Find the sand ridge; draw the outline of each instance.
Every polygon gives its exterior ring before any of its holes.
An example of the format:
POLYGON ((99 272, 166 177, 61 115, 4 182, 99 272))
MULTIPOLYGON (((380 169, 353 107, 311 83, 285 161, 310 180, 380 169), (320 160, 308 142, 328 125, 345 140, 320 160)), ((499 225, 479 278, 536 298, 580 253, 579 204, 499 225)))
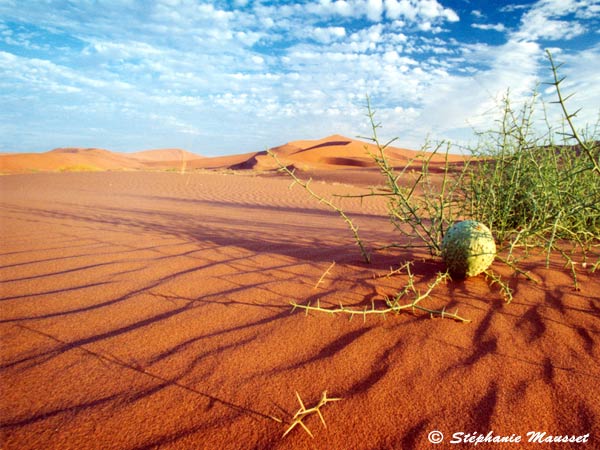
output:
POLYGON ((97 148, 66 147, 54 149, 43 153, 7 153, 0 156, 0 173, 17 173, 58 171, 65 172, 120 170, 180 169, 188 161, 204 158, 203 157, 181 149, 164 149, 148 150, 130 153, 123 153, 97 148))
MULTIPOLYGON (((38 173, 0 177, 3 240, 1 265, 0 326, 1 443, 3 449, 247 449, 407 449, 432 448, 426 437, 434 429, 446 434, 446 444, 454 432, 524 435, 529 431, 592 436, 588 445, 555 444, 543 448, 596 448, 600 434, 599 276, 579 269, 579 291, 558 260, 545 269, 543 255, 528 264, 539 284, 514 278, 515 300, 508 306, 482 276, 442 286, 430 299, 432 307, 457 308, 473 321, 469 324, 408 314, 363 320, 291 310, 290 301, 366 307, 403 287, 404 278, 381 276, 405 259, 413 259, 418 288, 424 289, 442 267, 424 254, 393 251, 376 255, 372 264, 365 264, 342 220, 296 187, 290 190, 287 177, 219 173, 103 172, 99 173, 38 173), (282 438, 298 406, 297 391, 309 407, 317 402, 324 391, 340 400, 322 409, 327 429, 315 414, 305 420, 315 439, 298 427, 282 438), (329 266, 331 270, 317 287, 317 282, 329 266)), ((383 203, 342 199, 345 209, 355 218, 364 239, 376 246, 395 239, 383 203)), ((312 187, 325 195, 363 191, 348 185, 315 182, 312 187)), ((539 444, 521 443, 517 448, 542 448, 539 444)), ((515 448, 515 444, 497 444, 490 448, 515 448)))
POLYGON ((167 162, 195 160, 205 158, 202 156, 182 149, 174 148, 166 148, 162 149, 144 150, 131 153, 123 153, 121 154, 133 159, 144 161, 167 162))
MULTIPOLYGON (((17 173, 57 171, 155 170, 185 171, 203 169, 273 171, 278 169, 278 163, 265 151, 250 152, 223 156, 206 157, 180 149, 162 149, 141 151, 129 153, 113 152, 104 149, 71 147, 55 149, 44 153, 10 154, 0 155, 0 173, 17 173)), ((380 175, 372 156, 378 154, 377 147, 372 143, 337 135, 333 135, 321 139, 295 141, 269 149, 286 165, 295 167, 316 178, 329 179, 335 178, 361 184, 367 173, 371 181, 380 175)), ((414 168, 420 168, 419 152, 391 146, 385 150, 391 165, 403 167, 413 161, 414 168)), ((431 160, 432 172, 445 161, 443 155, 435 155, 431 160)), ((454 163, 465 161, 462 155, 449 155, 449 162, 454 163)))

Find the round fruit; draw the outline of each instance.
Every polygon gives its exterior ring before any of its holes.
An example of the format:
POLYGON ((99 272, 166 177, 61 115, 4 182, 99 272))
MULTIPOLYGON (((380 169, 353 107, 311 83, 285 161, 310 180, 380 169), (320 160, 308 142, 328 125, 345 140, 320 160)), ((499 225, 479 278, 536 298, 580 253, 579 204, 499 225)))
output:
POLYGON ((494 239, 491 232, 488 227, 477 221, 471 220, 467 220, 456 223, 448 229, 442 241, 442 257, 451 275, 455 277, 460 278, 475 276, 485 271, 492 263, 496 255, 496 247, 494 239))

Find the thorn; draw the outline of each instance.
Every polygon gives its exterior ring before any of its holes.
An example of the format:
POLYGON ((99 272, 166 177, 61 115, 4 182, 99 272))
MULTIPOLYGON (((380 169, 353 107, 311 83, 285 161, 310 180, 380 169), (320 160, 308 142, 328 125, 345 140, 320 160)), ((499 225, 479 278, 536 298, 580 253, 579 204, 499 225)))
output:
POLYGON ((296 390, 296 396, 301 406, 301 409, 304 410, 306 409, 298 392, 296 390))
POLYGON ((282 438, 286 436, 297 424, 295 421, 294 423, 292 423, 288 429, 283 433, 282 438))
POLYGON ((327 426, 325 422, 324 418, 319 408, 318 410, 318 407, 316 411, 320 419, 323 424, 324 428, 327 428, 327 426))
POLYGON ((312 438, 314 438, 313 434, 311 432, 301 420, 298 421, 298 422, 303 428, 311 437, 312 438))

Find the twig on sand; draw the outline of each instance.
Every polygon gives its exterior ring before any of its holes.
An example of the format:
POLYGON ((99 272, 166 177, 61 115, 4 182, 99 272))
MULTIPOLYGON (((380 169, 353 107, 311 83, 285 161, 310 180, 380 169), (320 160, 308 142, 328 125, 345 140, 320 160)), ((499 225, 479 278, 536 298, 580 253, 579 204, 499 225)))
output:
POLYGON ((335 266, 336 262, 334 260, 331 264, 321 276, 317 283, 315 285, 313 289, 317 289, 319 286, 323 281, 326 276, 330 273, 331 269, 335 266))
POLYGON ((410 311, 414 313, 420 311, 427 313, 432 317, 436 316, 455 320, 460 322, 467 323, 471 321, 459 315, 457 309, 453 312, 448 312, 444 306, 442 309, 431 309, 420 304, 420 302, 430 297, 433 290, 439 285, 450 279, 449 272, 444 272, 438 273, 434 281, 429 284, 425 292, 421 292, 415 285, 414 276, 410 269, 411 263, 409 262, 393 273, 399 273, 401 269, 406 270, 408 276, 407 285, 402 289, 392 298, 384 297, 386 307, 381 309, 377 308, 374 301, 371 302, 371 308, 365 307, 361 309, 356 309, 344 306, 341 302, 338 308, 329 309, 321 306, 319 298, 315 307, 309 302, 306 304, 300 304, 294 301, 290 302, 292 306, 292 312, 297 309, 303 309, 308 316, 308 311, 317 311, 334 315, 337 314, 347 314, 351 321, 354 316, 362 316, 364 322, 366 322, 367 315, 379 315, 385 318, 387 314, 392 313, 398 314, 404 311, 410 311), (404 303, 400 302, 405 295, 409 295, 413 297, 412 301, 404 303))
POLYGON ((318 403, 313 407, 307 409, 297 391, 296 394, 298 400, 300 404, 300 408, 293 417, 292 422, 288 428, 284 433, 282 437, 284 437, 288 434, 299 424, 310 436, 314 438, 313 434, 303 422, 303 419, 312 414, 316 413, 319 417, 325 428, 327 428, 325 421, 320 409, 328 403, 341 400, 341 398, 327 398, 327 391, 324 391, 318 403))
POLYGON ((295 169, 291 169, 280 161, 276 154, 270 151, 266 152, 275 160, 279 167, 279 170, 289 175, 293 179, 293 183, 290 186, 290 188, 297 184, 303 188, 310 195, 321 203, 324 204, 339 214, 341 218, 345 221, 349 228, 352 232, 355 240, 360 249, 362 255, 365 262, 370 263, 370 254, 367 250, 358 233, 358 226, 355 225, 351 218, 346 215, 344 211, 330 200, 323 197, 317 193, 309 186, 312 180, 311 178, 306 181, 302 180, 295 174, 295 169))

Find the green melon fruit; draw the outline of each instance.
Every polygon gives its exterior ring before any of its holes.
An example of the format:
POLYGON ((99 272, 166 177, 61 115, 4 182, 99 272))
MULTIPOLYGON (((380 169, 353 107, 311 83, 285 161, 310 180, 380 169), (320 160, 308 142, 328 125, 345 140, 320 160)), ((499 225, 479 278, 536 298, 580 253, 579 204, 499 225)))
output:
POLYGON ((485 271, 492 263, 496 255, 496 247, 494 239, 491 232, 488 227, 477 221, 471 220, 467 220, 456 223, 448 229, 442 241, 442 257, 451 275, 455 277, 460 278, 475 276, 485 271))

